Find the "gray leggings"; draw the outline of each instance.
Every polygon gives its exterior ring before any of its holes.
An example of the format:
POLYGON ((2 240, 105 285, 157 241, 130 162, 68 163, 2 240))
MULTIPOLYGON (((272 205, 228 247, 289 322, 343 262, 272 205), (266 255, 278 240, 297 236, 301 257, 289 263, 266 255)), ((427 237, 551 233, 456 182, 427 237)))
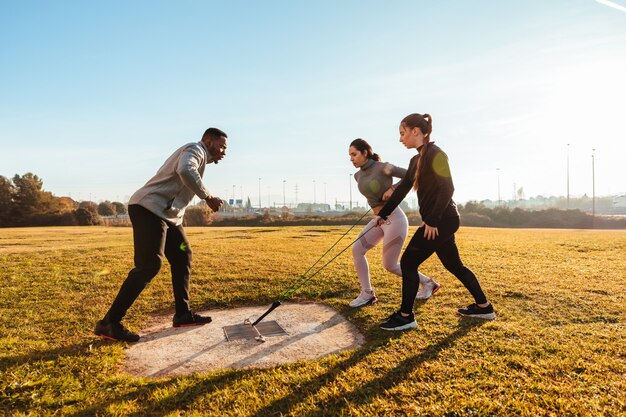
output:
MULTIPOLYGON (((382 240, 383 242, 383 249, 382 258, 384 268, 395 275, 402 276, 401 266, 398 262, 404 243, 408 234, 408 221, 406 215, 398 206, 388 217, 387 222, 379 227, 374 227, 376 222, 377 216, 369 222, 362 231, 359 236, 363 236, 354 244, 352 250, 353 258, 357 274, 360 284, 362 290, 368 291, 372 291, 369 269, 369 265, 365 254, 382 240), (367 231, 365 236, 362 235, 367 231), (368 230, 373 227, 369 232, 368 230)), ((431 279, 419 272, 419 277, 421 282, 427 282, 431 279)))

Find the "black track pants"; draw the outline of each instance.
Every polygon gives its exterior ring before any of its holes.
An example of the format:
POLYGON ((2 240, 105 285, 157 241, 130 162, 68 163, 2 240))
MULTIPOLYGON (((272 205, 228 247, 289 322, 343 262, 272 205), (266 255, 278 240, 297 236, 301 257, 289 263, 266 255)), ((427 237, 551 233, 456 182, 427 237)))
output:
POLYGON ((172 226, 143 207, 138 205, 129 205, 128 212, 133 228, 134 250, 134 259, 135 267, 128 274, 106 316, 110 322, 120 322, 132 304, 147 285, 158 273, 162 265, 164 255, 170 263, 176 314, 183 314, 189 310, 189 281, 192 257, 192 251, 182 226, 172 226))
POLYGON ((455 241, 454 233, 459 229, 459 217, 443 218, 438 226, 438 237, 433 240, 427 240, 424 236, 425 227, 420 227, 410 241, 401 258, 401 266, 403 283, 401 313, 412 313, 419 284, 418 267, 435 252, 445 268, 461 281, 474 298, 475 302, 479 304, 488 302, 474 273, 462 263, 455 241))

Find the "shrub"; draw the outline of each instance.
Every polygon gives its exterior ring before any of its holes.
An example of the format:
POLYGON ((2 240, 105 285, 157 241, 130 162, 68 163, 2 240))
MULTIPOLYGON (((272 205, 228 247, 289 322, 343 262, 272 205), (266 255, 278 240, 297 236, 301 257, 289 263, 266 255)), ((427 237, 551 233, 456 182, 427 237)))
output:
POLYGON ((183 226, 206 226, 211 225, 212 221, 210 213, 206 205, 198 205, 192 206, 186 209, 183 221, 183 226))
POLYGON ((485 215, 471 212, 461 215, 461 223, 463 226, 480 227, 492 227, 494 224, 493 220, 489 217, 485 215))
POLYGON ((94 206, 87 206, 79 208, 74 212, 74 216, 78 225, 84 226, 87 225, 100 225, 103 223, 101 218, 98 214, 94 203, 94 206))

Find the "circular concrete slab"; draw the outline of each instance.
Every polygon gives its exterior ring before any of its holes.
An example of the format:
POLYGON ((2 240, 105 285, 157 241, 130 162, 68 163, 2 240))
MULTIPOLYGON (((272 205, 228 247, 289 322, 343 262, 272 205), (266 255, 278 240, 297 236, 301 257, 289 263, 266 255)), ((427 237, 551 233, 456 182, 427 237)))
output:
POLYGON ((161 377, 192 374, 221 369, 261 368, 306 359, 314 359, 344 350, 354 349, 364 343, 364 338, 357 329, 335 310, 325 305, 317 303, 308 303, 302 304, 288 303, 280 306, 262 321, 275 321, 285 330, 287 334, 266 337, 266 342, 262 343, 253 338, 228 341, 225 336, 224 327, 243 324, 245 319, 256 320, 270 305, 226 310, 211 310, 200 314, 212 316, 213 322, 204 326, 173 328, 171 322, 171 316, 160 317, 148 328, 141 332, 141 340, 126 350, 125 370, 135 376, 152 377, 161 377))

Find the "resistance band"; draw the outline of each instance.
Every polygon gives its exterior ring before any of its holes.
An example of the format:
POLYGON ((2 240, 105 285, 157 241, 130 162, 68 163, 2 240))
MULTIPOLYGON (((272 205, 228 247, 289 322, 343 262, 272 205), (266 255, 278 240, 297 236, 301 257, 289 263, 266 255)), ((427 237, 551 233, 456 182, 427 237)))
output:
POLYGON ((272 311, 279 306, 285 301, 292 297, 294 293, 308 282, 339 256, 353 245, 375 227, 377 226, 375 225, 369 228, 325 264, 314 272, 312 275, 308 276, 305 275, 340 242, 347 234, 353 228, 369 213, 371 209, 358 219, 356 223, 349 228, 347 232, 342 235, 317 261, 303 274, 298 277, 290 286, 281 293, 276 301, 272 303, 269 309, 252 324, 252 327, 256 325, 272 311))

